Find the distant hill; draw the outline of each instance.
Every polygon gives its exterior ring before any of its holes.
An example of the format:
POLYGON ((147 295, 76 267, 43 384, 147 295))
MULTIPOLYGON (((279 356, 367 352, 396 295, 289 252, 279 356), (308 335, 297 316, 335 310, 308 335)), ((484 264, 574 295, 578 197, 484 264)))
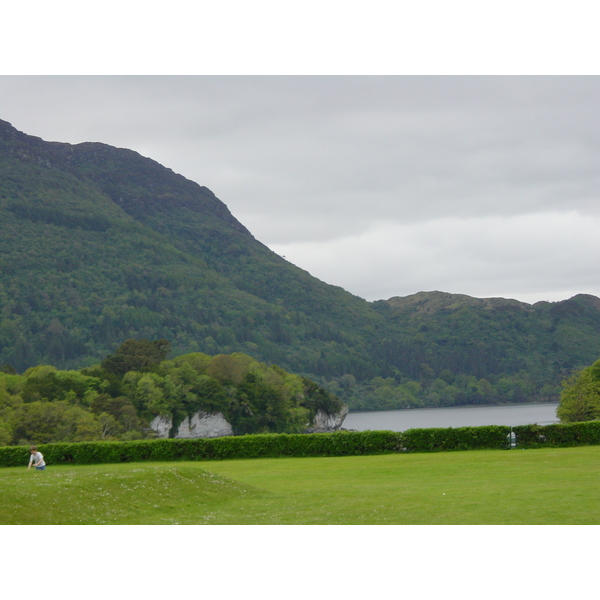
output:
POLYGON ((566 371, 585 364, 585 357, 600 353, 600 298, 582 294, 561 302, 539 302, 532 305, 512 300, 497 298, 478 299, 467 296, 437 292, 423 292, 404 298, 394 298, 374 304, 398 333, 389 343, 392 356, 386 358, 404 371, 416 375, 417 363, 426 362, 438 372, 446 368, 456 372, 467 372, 479 377, 502 373, 513 373, 523 369, 562 377, 566 371), (402 355, 413 355, 413 359, 407 358, 402 355))
POLYGON ((433 314, 439 311, 449 311, 464 308, 472 308, 494 310, 527 310, 532 307, 528 304, 513 300, 501 298, 487 298, 481 299, 459 294, 451 294, 443 292, 436 291, 432 292, 421 292, 405 297, 392 297, 386 302, 397 312, 411 312, 433 314))
POLYGON ((70 144, 44 141, 16 130, 8 123, 0 120, 0 364, 10 364, 20 371, 43 362, 64 369, 97 364, 128 338, 169 339, 175 356, 189 352, 222 353, 244 352, 254 358, 318 380, 356 409, 492 401, 517 401, 522 397, 550 400, 559 380, 575 368, 592 363, 600 354, 600 299, 582 294, 564 302, 528 304, 499 298, 481 299, 438 292, 422 292, 408 297, 370 302, 321 281, 283 259, 253 237, 210 190, 133 151, 95 143, 70 144))

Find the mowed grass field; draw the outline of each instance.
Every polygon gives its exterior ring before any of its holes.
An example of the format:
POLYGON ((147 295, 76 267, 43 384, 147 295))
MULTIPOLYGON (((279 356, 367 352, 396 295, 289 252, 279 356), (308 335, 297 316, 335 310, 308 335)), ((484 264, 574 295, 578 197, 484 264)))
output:
POLYGON ((517 524, 600 524, 600 446, 572 448, 499 451, 481 451, 322 458, 292 458, 170 463, 142 463, 77 466, 49 465, 45 472, 28 471, 24 468, 0 468, 0 524, 260 524, 368 525, 517 524))

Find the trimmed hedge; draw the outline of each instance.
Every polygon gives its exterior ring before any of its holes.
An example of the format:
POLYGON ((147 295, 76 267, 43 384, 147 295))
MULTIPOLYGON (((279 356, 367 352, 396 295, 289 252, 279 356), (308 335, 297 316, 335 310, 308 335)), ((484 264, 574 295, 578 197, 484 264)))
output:
MULTIPOLYGON (((143 440, 127 442, 89 442, 48 444, 38 446, 48 464, 91 464, 148 461, 204 460, 272 457, 342 456, 379 454, 399 451, 401 433, 388 431, 368 431, 364 432, 341 432, 314 434, 263 434, 214 438, 143 440)), ((27 464, 29 457, 28 446, 0 447, 0 466, 18 466, 27 464)))
POLYGON ((0 448, 0 466, 20 466, 27 465, 30 456, 29 447, 23 446, 4 446, 0 448))
POLYGON ((564 423, 557 423, 544 426, 534 425, 516 426, 512 428, 515 435, 517 447, 522 448, 557 447, 568 447, 584 445, 600 445, 600 421, 586 421, 588 422, 564 423))
POLYGON ((480 426, 478 427, 444 428, 410 429, 402 433, 402 445, 404 450, 408 452, 428 452, 481 449, 505 449, 509 447, 510 426, 480 426))
MULTIPOLYGON (((563 424, 513 426, 491 426, 447 428, 410 429, 404 432, 378 431, 318 433, 312 434, 261 434, 215 438, 140 440, 127 442, 90 442, 45 444, 39 446, 48 464, 92 464, 149 461, 210 460, 251 458, 370 455, 401 452, 430 452, 484 449, 511 449, 511 431, 517 448, 528 448, 591 445, 600 445, 600 421, 563 424)), ((29 462, 29 450, 27 446, 0 446, 0 466, 23 466, 29 462)))

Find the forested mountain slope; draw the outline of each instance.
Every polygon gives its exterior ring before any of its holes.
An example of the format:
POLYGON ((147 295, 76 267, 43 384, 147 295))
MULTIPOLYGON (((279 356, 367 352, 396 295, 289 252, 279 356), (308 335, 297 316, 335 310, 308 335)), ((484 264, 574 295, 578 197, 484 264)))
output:
POLYGON ((320 281, 281 258, 251 236, 212 192, 131 151, 90 143, 74 145, 43 141, 19 132, 5 122, 0 122, 0 299, 2 315, 0 330, 0 361, 12 364, 19 370, 44 361, 63 368, 98 362, 128 337, 169 338, 175 353, 201 351, 209 353, 241 351, 304 372, 354 372, 365 377, 377 375, 377 368, 365 355, 367 342, 372 343, 384 321, 366 301, 320 281))
POLYGON ((385 302, 376 302, 375 306, 396 331, 396 336, 380 347, 379 351, 385 355, 385 360, 416 377, 420 363, 426 362, 438 372, 446 368, 454 372, 466 372, 482 377, 492 373, 514 372, 523 369, 561 374, 566 370, 585 364, 586 357, 600 352, 600 298, 582 294, 561 302, 539 302, 533 305, 500 298, 483 299, 439 292, 421 293, 404 298, 392 298, 385 302))
POLYGON ((62 369, 97 364, 128 338, 169 339, 175 356, 189 352, 220 353, 244 352, 257 359, 317 379, 357 409, 556 398, 558 381, 573 369, 593 362, 600 354, 600 299, 583 295, 561 302, 530 305, 506 299, 479 299, 433 291, 371 303, 321 281, 278 256, 253 237, 211 191, 130 150, 95 143, 69 144, 45 141, 20 132, 0 120, 0 364, 11 364, 19 371, 44 362, 62 369))

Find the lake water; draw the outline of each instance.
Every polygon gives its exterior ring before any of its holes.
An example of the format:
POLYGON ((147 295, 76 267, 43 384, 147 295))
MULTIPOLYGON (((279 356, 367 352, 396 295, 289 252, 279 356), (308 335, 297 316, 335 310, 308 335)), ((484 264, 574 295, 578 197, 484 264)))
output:
POLYGON ((494 406, 468 406, 396 410, 388 411, 360 412, 349 413, 342 424, 342 428, 360 431, 371 430, 380 430, 403 431, 414 428, 455 427, 493 425, 506 425, 511 426, 532 424, 536 423, 542 425, 559 422, 556 416, 556 409, 559 403, 545 403, 541 404, 529 404, 494 406))

